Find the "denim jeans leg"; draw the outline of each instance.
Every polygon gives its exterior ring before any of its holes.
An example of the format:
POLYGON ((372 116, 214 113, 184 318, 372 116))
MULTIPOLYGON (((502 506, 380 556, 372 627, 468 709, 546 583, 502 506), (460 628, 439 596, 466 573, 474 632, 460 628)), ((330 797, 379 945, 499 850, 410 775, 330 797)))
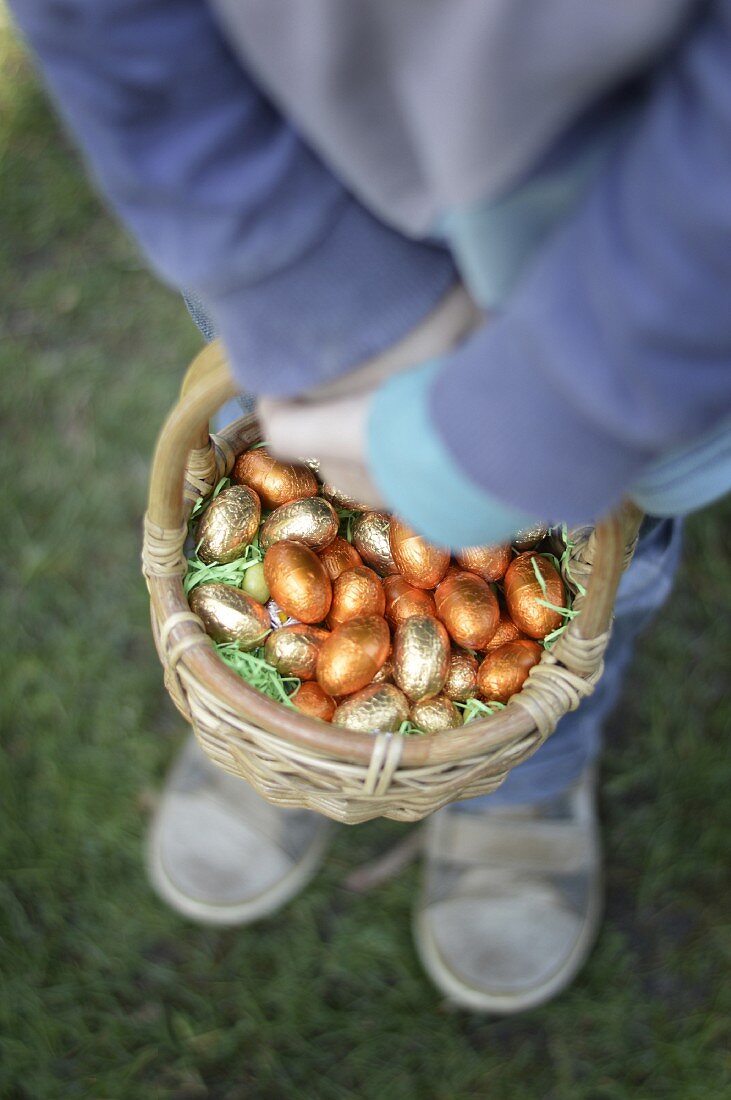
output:
POLYGON ((631 660, 637 636, 663 604, 670 593, 680 557, 681 525, 679 520, 648 519, 644 522, 633 561, 622 579, 618 593, 614 627, 605 658, 605 670, 593 694, 585 700, 577 710, 565 716, 547 742, 530 758, 512 771, 502 786, 494 793, 459 803, 460 807, 470 811, 533 802, 556 795, 579 776, 586 766, 595 760, 600 752, 603 723, 621 695, 624 674, 631 660))
MULTIPOLYGON (((206 342, 210 342, 216 338, 217 332, 213 322, 207 312, 204 304, 198 296, 190 292, 186 292, 182 296, 192 319, 201 332, 206 342)), ((215 428, 220 429, 231 423, 245 413, 252 412, 256 401, 253 396, 246 394, 231 400, 221 407, 215 417, 215 428)))

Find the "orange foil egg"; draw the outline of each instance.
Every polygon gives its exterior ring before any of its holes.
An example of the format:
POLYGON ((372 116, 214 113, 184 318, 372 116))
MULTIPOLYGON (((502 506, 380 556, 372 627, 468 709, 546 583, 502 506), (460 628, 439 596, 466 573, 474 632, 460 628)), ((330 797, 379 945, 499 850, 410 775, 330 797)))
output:
POLYGON ((433 589, 443 578, 450 564, 450 551, 435 547, 417 534, 403 522, 394 517, 391 521, 390 530, 390 546, 393 559, 403 577, 411 584, 420 589, 433 589))
POLYGON ((382 616, 370 615, 349 620, 337 628, 321 646, 317 664, 317 679, 324 691, 333 696, 349 695, 369 685, 378 671, 382 668, 388 657, 391 643, 388 625, 382 616))
POLYGON ((290 698, 291 701, 296 708, 309 716, 327 722, 331 721, 336 709, 335 701, 315 682, 309 681, 303 683, 290 698))
POLYGON ((449 699, 463 702, 475 695, 477 691, 477 683, 478 661, 473 655, 461 649, 454 649, 451 654, 447 677, 444 685, 443 692, 449 699))
POLYGON ((364 563, 378 572, 382 576, 398 573, 398 569, 392 557, 390 546, 390 517, 384 513, 375 511, 368 511, 354 519, 352 527, 353 542, 364 563))
POLYGON ((297 464, 286 464, 278 461, 263 448, 256 448, 245 452, 238 457, 232 471, 231 478, 234 483, 247 485, 258 493, 264 508, 273 509, 295 500, 316 496, 318 492, 318 483, 312 470, 305 466, 297 464))
POLYGON ((504 578, 504 594, 510 616, 518 628, 529 637, 541 639, 561 625, 563 616, 543 603, 549 603, 556 607, 564 607, 565 593, 562 579, 550 560, 543 555, 527 552, 514 558, 504 578), (537 569, 543 580, 543 586, 536 575, 537 569))
POLYGON ((436 615, 436 610, 433 594, 411 584, 399 574, 385 577, 383 581, 383 585, 385 596, 385 615, 391 626, 395 629, 399 623, 412 615, 436 615))
POLYGON ((332 585, 319 557, 308 547, 301 543, 284 540, 273 544, 267 551, 264 558, 264 568, 265 578, 273 599, 289 615, 303 623, 318 623, 324 620, 330 608, 332 597, 332 585))
POLYGON ((512 620, 509 615, 505 610, 501 610, 499 623, 495 632, 488 644, 484 647, 485 652, 489 652, 508 642, 516 640, 523 636, 520 630, 512 620))
POLYGON ((320 647, 329 635, 329 632, 309 624, 299 623, 283 627, 274 631, 267 639, 264 649, 264 656, 267 662, 284 676, 293 676, 303 680, 315 680, 317 660, 320 647))
POLYGON ((455 556, 458 563, 465 570, 475 573, 487 582, 494 582, 500 580, 504 575, 513 557, 510 545, 496 545, 481 547, 470 547, 460 550, 455 556))
POLYGON ((335 629, 344 622, 362 615, 383 615, 385 608, 385 595, 381 579, 373 570, 363 565, 343 572, 333 583, 333 598, 327 621, 331 629, 335 629))
POLYGON ((435 600, 438 618, 444 623, 452 639, 460 646, 481 650, 485 648, 496 630, 499 620, 499 605, 491 588, 480 578, 472 572, 451 573, 436 589, 435 600))
POLYGON ((396 685, 413 701, 440 694, 444 686, 449 666, 450 652, 449 635, 440 620, 430 616, 411 616, 399 624, 396 630, 393 648, 393 674, 396 685))
POLYGON ((506 643, 490 653, 483 661, 478 671, 478 692, 488 702, 492 701, 507 703, 511 696, 520 691, 532 667, 540 661, 543 650, 539 643, 526 639, 506 643))
POLYGON ((344 538, 337 536, 330 544, 320 551, 320 559, 332 581, 336 580, 339 575, 347 570, 363 565, 360 555, 353 545, 344 538))

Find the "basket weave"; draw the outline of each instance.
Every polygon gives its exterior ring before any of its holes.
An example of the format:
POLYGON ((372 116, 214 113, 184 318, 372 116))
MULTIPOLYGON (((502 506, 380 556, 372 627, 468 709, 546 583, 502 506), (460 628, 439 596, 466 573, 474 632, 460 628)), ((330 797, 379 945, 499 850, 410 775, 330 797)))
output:
POLYGON ((593 691, 602 671, 618 582, 634 550, 641 514, 631 505, 583 535, 571 558, 570 571, 587 589, 573 601, 582 614, 571 622, 552 650, 532 669, 524 687, 500 713, 462 728, 424 737, 360 733, 316 721, 257 692, 219 659, 198 618, 191 612, 181 583, 186 572, 184 549, 189 512, 200 495, 205 496, 232 467, 236 454, 260 440, 254 416, 242 417, 218 435, 209 436, 208 424, 215 411, 237 391, 218 341, 199 353, 186 374, 180 399, 163 428, 154 457, 144 535, 143 568, 151 598, 152 628, 167 688, 178 710, 190 722, 203 749, 215 763, 248 781, 265 799, 283 806, 309 808, 341 822, 356 823, 381 816, 402 821, 416 821, 450 802, 495 791, 513 768, 535 752, 555 728, 559 719, 593 691))

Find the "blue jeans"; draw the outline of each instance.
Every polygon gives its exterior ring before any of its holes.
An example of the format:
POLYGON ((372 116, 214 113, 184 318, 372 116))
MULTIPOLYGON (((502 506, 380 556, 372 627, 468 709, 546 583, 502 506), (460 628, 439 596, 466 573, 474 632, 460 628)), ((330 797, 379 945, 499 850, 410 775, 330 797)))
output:
MULTIPOLYGON (((680 557, 681 525, 679 520, 662 520, 647 517, 644 521, 635 555, 620 584, 615 611, 615 623, 605 658, 605 671, 594 692, 578 709, 563 718, 554 733, 532 757, 514 769, 497 792, 460 803, 466 808, 478 810, 483 806, 503 806, 532 802, 554 796, 575 780, 600 753, 603 722, 619 700, 624 675, 633 653, 636 637, 665 602, 671 590, 680 557)), ((202 304, 192 295, 184 298, 192 317, 207 341, 213 339, 216 334, 202 304)), ((253 408, 253 398, 246 396, 228 403, 218 414, 217 421, 223 426, 253 408)))

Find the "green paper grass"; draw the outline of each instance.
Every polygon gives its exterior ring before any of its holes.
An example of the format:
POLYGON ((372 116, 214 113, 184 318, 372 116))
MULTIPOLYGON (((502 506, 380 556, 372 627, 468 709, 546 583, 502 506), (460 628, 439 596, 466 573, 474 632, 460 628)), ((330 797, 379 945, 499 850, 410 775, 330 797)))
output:
POLYGON ((237 643, 216 643, 215 648, 224 663, 239 675, 251 686, 276 701, 293 708, 290 696, 300 687, 301 681, 295 677, 284 677, 264 659, 262 646, 250 652, 242 650, 237 643))
POLYGON ((459 701, 455 702, 456 707, 463 711, 463 719, 464 725, 479 718, 489 717, 493 715, 498 711, 505 709, 505 704, 495 700, 484 702, 474 697, 463 702, 459 701))

